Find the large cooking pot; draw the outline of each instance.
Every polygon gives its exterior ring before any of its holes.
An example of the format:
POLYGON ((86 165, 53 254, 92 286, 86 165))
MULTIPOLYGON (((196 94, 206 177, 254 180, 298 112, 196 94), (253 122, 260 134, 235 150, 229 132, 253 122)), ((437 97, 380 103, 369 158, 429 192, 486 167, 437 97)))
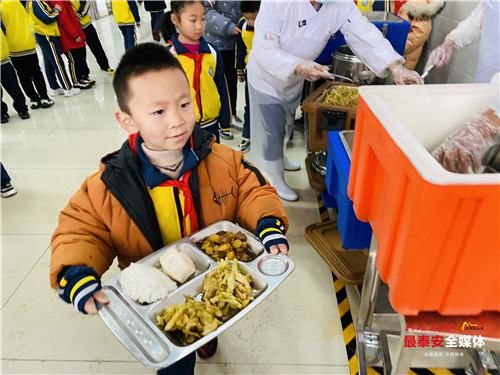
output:
POLYGON ((332 55, 332 71, 335 76, 345 77, 357 84, 370 84, 374 82, 377 76, 365 66, 361 61, 351 50, 347 45, 343 45, 336 50, 332 55))

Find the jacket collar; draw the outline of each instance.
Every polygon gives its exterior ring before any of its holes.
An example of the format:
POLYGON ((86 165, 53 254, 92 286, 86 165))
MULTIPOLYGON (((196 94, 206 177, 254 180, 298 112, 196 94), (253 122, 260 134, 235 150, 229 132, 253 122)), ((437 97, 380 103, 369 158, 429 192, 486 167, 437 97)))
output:
MULTIPOLYGON (((177 54, 185 54, 190 53, 178 39, 178 34, 174 34, 170 40, 170 42, 174 47, 175 50, 177 54)), ((198 52, 201 54, 202 53, 211 53, 211 51, 207 41, 202 37, 200 39, 200 44, 198 52)))
MULTIPOLYGON (((204 130, 197 125, 195 125, 193 132, 186 146, 197 160, 196 164, 200 161, 206 158, 211 151, 211 146, 214 141, 215 143, 215 137, 210 133, 204 130)), ((124 142, 120 150, 116 151, 105 156, 100 160, 106 167, 109 166, 113 168, 117 168, 122 169, 125 164, 125 159, 130 156, 130 152, 137 156, 136 143, 139 134, 137 133, 130 136, 128 141, 124 142)))

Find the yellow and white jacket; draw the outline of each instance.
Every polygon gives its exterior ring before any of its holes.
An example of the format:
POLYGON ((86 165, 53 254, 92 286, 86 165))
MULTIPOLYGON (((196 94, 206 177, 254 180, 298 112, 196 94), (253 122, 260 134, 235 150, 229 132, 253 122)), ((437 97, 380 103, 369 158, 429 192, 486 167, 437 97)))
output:
POLYGON ((19 0, 2 0, 0 3, 0 8, 2 27, 5 34, 10 52, 10 55, 15 57, 28 55, 36 53, 35 47, 36 45, 34 37, 31 31, 28 13, 19 0))
POLYGON ((200 45, 197 55, 192 55, 179 41, 175 34, 169 42, 169 50, 180 62, 187 76, 192 91, 192 95, 195 106, 197 122, 203 127, 208 127, 218 122, 223 130, 230 128, 230 123, 231 115, 229 98, 222 59, 216 47, 210 44, 202 37, 200 40, 200 45))

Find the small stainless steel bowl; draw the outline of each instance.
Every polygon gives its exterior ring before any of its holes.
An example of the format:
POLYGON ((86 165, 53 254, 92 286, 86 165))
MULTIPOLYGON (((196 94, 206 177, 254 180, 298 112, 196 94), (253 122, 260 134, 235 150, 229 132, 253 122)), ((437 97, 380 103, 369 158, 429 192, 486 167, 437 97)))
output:
POLYGON ((265 275, 270 276, 277 276, 281 275, 287 271, 289 264, 287 260, 283 256, 275 255, 268 255, 270 256, 265 256, 260 259, 257 266, 260 272, 261 272, 265 275))

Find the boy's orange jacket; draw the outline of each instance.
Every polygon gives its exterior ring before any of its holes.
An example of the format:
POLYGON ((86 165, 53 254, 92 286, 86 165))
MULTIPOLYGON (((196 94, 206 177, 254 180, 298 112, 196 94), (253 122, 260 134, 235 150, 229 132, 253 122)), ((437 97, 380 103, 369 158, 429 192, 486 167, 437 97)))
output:
MULTIPOLYGON (((152 201, 142 178, 136 155, 126 141, 120 150, 103 158, 100 170, 87 178, 60 214, 59 223, 52 237, 52 252, 50 268, 50 283, 52 288, 57 288, 57 276, 65 266, 85 265, 91 267, 101 276, 110 266, 116 256, 121 269, 164 246, 152 201)), ((193 151, 200 161, 192 171, 190 186, 198 215, 200 228, 221 220, 234 221, 253 232, 261 218, 269 216, 280 218, 288 227, 288 220, 280 200, 273 187, 268 184, 257 169, 243 159, 243 154, 228 147, 213 142, 213 138, 196 126, 193 133, 193 151)))

